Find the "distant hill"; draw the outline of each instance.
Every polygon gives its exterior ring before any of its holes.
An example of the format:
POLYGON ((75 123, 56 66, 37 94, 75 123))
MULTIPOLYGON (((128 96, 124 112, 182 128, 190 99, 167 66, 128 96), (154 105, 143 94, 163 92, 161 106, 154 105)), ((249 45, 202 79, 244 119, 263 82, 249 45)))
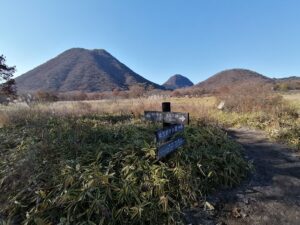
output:
POLYGON ((34 92, 40 90, 44 91, 59 92, 81 91, 86 92, 96 92, 109 91, 117 88, 122 90, 126 90, 131 86, 135 84, 144 84, 147 86, 153 86, 154 88, 163 89, 163 87, 148 80, 139 75, 123 64, 106 51, 102 49, 89 50, 81 48, 73 48, 66 51, 54 58, 26 73, 16 78, 16 81, 18 92, 34 92))
POLYGON ((276 80, 281 82, 282 81, 291 81, 291 82, 295 81, 297 81, 295 82, 300 81, 300 77, 296 76, 289 76, 291 77, 277 78, 276 80))
POLYGON ((163 86, 167 89, 173 90, 175 89, 187 87, 193 86, 193 84, 188 78, 184 76, 179 74, 176 74, 172 76, 161 86, 163 86))
POLYGON ((276 79, 274 79, 276 83, 275 88, 275 90, 283 91, 294 90, 300 90, 300 77, 294 76, 289 77, 276 79))
POLYGON ((260 84, 265 83, 274 83, 274 80, 256 72, 250 70, 244 69, 229 69, 231 70, 226 70, 218 73, 214 75, 206 80, 195 85, 195 88, 200 88, 209 92, 217 91, 218 90, 225 87, 228 88, 235 86, 241 85, 247 83, 256 83, 260 84))

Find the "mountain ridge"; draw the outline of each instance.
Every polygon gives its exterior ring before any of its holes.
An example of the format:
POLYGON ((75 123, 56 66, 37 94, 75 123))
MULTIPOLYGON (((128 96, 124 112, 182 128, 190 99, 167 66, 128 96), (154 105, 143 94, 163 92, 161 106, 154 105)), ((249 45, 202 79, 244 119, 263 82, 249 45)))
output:
POLYGON ((194 85, 188 78, 180 74, 176 74, 170 77, 164 84, 160 85, 146 79, 132 70, 109 53, 104 49, 97 49, 71 48, 61 53, 55 57, 21 75, 15 79, 19 93, 40 91, 55 92, 70 92, 74 91, 91 92, 99 92, 116 90, 127 90, 134 85, 143 85, 147 87, 153 86, 155 89, 170 90, 174 90, 180 88, 198 88, 212 92, 224 87, 229 88, 232 86, 239 85, 249 82, 255 83, 272 84, 276 87, 281 86, 282 88, 299 89, 299 85, 300 77, 294 76, 279 78, 270 78, 254 71, 248 69, 236 68, 224 70, 217 73, 205 80, 194 85))

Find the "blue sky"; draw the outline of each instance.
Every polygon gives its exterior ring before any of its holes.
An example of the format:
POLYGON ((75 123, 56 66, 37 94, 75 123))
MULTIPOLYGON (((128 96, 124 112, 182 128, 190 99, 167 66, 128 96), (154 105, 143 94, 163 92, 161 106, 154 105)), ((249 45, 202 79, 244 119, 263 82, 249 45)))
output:
POLYGON ((16 76, 22 74, 64 51, 73 47, 81 47, 90 49, 101 48, 105 49, 136 72, 148 79, 161 84, 170 76, 176 73, 185 75, 197 83, 222 70, 232 68, 248 68, 272 77, 279 77, 295 75, 300 75, 300 1, 294 0, 159 0, 104 0, 53 0, 49 1, 35 0, 0 0, 0 10, 2 18, 0 40, 0 54, 6 55, 8 65, 16 65, 17 69, 16 76))

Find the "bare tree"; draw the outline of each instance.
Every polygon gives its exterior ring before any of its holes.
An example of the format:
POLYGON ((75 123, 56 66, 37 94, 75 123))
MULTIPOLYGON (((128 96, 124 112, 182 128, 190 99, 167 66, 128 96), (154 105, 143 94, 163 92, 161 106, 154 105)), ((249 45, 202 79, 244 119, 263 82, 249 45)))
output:
POLYGON ((132 86, 129 89, 130 97, 136 98, 140 98, 144 95, 145 91, 145 86, 141 84, 136 84, 132 86))

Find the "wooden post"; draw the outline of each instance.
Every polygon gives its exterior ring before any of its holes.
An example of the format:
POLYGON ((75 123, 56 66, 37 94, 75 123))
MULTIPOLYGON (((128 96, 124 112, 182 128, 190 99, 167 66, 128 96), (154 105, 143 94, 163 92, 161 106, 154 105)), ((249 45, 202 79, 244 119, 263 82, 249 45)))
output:
MULTIPOLYGON (((162 111, 165 112, 171 112, 171 103, 169 102, 163 102, 162 105, 162 111)), ((163 121, 163 127, 167 127, 170 126, 170 123, 164 123, 163 121)))

